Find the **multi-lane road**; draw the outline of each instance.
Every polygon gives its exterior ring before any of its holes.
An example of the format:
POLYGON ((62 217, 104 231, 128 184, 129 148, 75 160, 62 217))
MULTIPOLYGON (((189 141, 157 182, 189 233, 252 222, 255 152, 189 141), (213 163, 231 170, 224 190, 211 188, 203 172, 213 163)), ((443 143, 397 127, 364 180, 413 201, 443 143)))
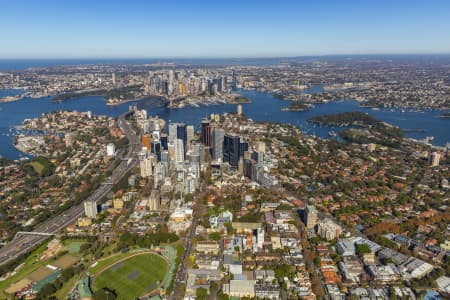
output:
MULTIPOLYGON (((120 127, 124 132, 129 142, 128 152, 126 157, 112 173, 111 178, 113 184, 117 182, 137 165, 136 154, 139 150, 140 145, 139 138, 128 122, 125 119, 126 113, 119 117, 118 123, 120 127)), ((0 249, 0 265, 4 264, 16 258, 20 255, 29 251, 37 245, 43 242, 46 238, 45 236, 22 234, 17 237, 0 249)), ((68 209, 62 214, 56 215, 35 227, 33 232, 55 234, 62 230, 72 223, 84 213, 84 207, 82 203, 68 209)), ((102 199, 112 190, 113 185, 106 184, 101 186, 86 200, 99 202, 102 199)))

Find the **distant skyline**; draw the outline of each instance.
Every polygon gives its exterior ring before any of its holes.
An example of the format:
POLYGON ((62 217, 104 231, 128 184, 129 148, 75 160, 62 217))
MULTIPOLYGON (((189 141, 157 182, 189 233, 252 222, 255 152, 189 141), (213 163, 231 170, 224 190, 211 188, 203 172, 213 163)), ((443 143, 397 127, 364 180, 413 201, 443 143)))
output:
POLYGON ((356 1, 194 1, 100 1, 0 0, 0 59, 13 59, 112 58, 192 58, 285 57, 313 55, 366 54, 450 54, 450 1, 442 0, 426 1, 404 0, 356 1))

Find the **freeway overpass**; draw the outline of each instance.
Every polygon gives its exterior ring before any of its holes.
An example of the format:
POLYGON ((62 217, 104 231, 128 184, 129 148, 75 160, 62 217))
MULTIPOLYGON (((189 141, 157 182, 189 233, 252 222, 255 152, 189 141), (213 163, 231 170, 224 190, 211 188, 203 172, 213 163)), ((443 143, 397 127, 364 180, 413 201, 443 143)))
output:
MULTIPOLYGON (((33 231, 25 234, 16 235, 12 241, 0 248, 0 266, 13 260, 22 254, 26 253, 42 242, 50 236, 54 235, 65 228, 70 224, 75 222, 77 218, 81 216, 84 212, 83 202, 70 208, 63 213, 54 216, 42 223, 36 226, 33 231)), ((122 161, 113 171, 111 177, 112 182, 117 182, 137 165, 137 160, 134 153, 138 151, 139 139, 135 132, 125 118, 128 113, 119 116, 119 127, 123 130, 129 141, 129 146, 126 161, 122 161), (130 163, 127 162, 131 159, 130 163)), ((114 185, 102 185, 85 201, 94 201, 98 202, 106 196, 111 190, 114 185)))

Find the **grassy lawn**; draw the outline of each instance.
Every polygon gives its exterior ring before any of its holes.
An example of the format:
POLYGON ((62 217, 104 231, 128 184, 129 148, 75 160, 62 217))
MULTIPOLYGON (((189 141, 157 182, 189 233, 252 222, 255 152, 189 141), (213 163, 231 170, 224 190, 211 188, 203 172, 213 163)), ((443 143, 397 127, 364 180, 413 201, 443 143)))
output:
MULTIPOLYGON (((93 290, 95 291, 102 288, 108 288, 116 292, 119 300, 121 299, 125 300, 134 299, 143 295, 151 291, 157 287, 157 281, 161 282, 164 278, 168 270, 167 262, 163 258, 156 254, 147 253, 135 256, 116 264, 112 263, 113 265, 94 279, 93 286, 93 290)), ((107 266, 109 264, 103 264, 103 266, 107 266)), ((103 267, 96 270, 100 271, 103 267)), ((114 260, 118 261, 119 259, 114 260)))
POLYGON ((23 278, 30 273, 36 270, 40 267, 48 263, 48 261, 40 261, 39 259, 42 254, 46 249, 48 243, 44 243, 44 244, 40 246, 29 255, 24 262, 24 264, 15 275, 10 277, 4 281, 0 281, 0 299, 8 299, 8 296, 3 291, 13 283, 17 282, 23 278))
POLYGON ((44 167, 42 164, 36 161, 34 161, 30 163, 31 165, 38 174, 41 175, 42 171, 44 167))
POLYGON ((68 240, 64 242, 64 244, 67 250, 70 254, 78 254, 80 250, 81 245, 85 244, 87 242, 84 240, 68 240))
POLYGON ((98 262, 95 266, 90 268, 89 271, 90 274, 96 276, 98 272, 99 272, 104 268, 108 266, 113 264, 118 261, 129 256, 133 255, 135 253, 126 252, 128 253, 119 253, 99 261, 98 262))

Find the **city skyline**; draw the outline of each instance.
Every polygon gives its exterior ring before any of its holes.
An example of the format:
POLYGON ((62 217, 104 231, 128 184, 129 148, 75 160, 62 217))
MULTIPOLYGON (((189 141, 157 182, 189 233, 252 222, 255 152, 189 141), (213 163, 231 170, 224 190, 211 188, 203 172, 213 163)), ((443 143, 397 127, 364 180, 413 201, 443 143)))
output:
POLYGON ((232 58, 284 57, 317 55, 368 54, 450 54, 450 40, 442 38, 447 33, 445 28, 450 28, 450 3, 443 1, 434 1, 431 5, 422 1, 387 1, 367 2, 353 1, 341 2, 323 1, 312 3, 285 1, 280 4, 250 1, 245 3, 232 1, 225 3, 195 2, 147 3, 143 1, 135 1, 125 4, 118 1, 98 2, 79 1, 72 3, 53 1, 21 1, 0 2, 0 31, 5 46, 0 49, 0 59, 132 58, 232 58))

